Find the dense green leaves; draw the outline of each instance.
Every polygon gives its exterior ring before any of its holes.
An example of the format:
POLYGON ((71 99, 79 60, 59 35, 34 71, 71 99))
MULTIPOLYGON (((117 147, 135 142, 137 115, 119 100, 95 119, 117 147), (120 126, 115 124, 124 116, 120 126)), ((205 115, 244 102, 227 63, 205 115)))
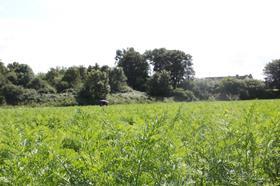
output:
POLYGON ((150 95, 158 97, 167 97, 171 95, 172 88, 170 84, 170 73, 164 70, 160 72, 156 72, 151 78, 148 83, 148 91, 150 95))
POLYGON ((279 100, 270 101, 202 102, 192 103, 119 105, 107 107, 25 108, 0 109, 0 185, 141 185, 279 185, 280 181, 279 169, 280 157, 279 128, 280 130, 279 100))
POLYGON ((35 78, 33 79, 32 79, 28 85, 28 88, 34 89, 38 91, 38 93, 54 93, 56 92, 54 88, 52 87, 45 81, 40 78, 35 78))
POLYGON ((65 69, 61 68, 52 68, 46 73, 45 78, 46 80, 49 84, 57 89, 59 83, 64 75, 65 71, 65 69))
POLYGON ((192 66, 193 65, 192 60, 192 56, 188 54, 186 54, 182 51, 176 50, 168 50, 164 48, 159 48, 161 49, 155 49, 151 51, 146 51, 145 56, 148 61, 153 65, 153 70, 156 72, 161 72, 164 70, 170 73, 170 82, 174 89, 185 79, 189 80, 193 79, 194 74, 195 74, 193 69, 192 66))
POLYGON ((22 87, 18 87, 18 86, 11 84, 9 84, 7 85, 3 88, 2 93, 5 98, 5 99, 8 104, 15 105, 23 101, 24 97, 23 98, 24 90, 22 87))
POLYGON ((7 69, 8 67, 9 77, 11 78, 8 78, 13 84, 18 85, 25 87, 27 87, 28 83, 34 78, 34 74, 32 70, 28 65, 24 64, 20 64, 16 62, 13 63, 9 64, 8 63, 7 69))
POLYGON ((67 87, 66 85, 65 89, 74 89, 78 90, 80 88, 81 84, 81 76, 79 68, 75 67, 72 67, 68 68, 65 72, 63 78, 62 76, 62 81, 67 83, 67 87))
POLYGON ((278 59, 279 60, 274 60, 266 65, 264 69, 265 79, 268 85, 272 88, 276 88, 280 89, 280 60, 278 59))
POLYGON ((127 78, 124 73, 123 69, 118 67, 114 67, 116 68, 112 68, 109 73, 109 83, 111 90, 112 93, 120 92, 124 92, 127 88, 127 82, 126 84, 127 78))
POLYGON ((87 79, 83 86, 78 94, 78 102, 85 105, 88 104, 97 104, 100 99, 106 99, 106 97, 110 90, 108 75, 106 72, 102 72, 102 71, 101 71, 98 70, 94 71, 89 74, 87 79))
POLYGON ((126 50, 117 50, 115 59, 116 59, 117 66, 122 67, 125 74, 127 78, 127 84, 131 87, 136 90, 145 91, 146 87, 146 83, 148 79, 149 68, 149 64, 145 59, 143 55, 142 55, 138 52, 133 49, 135 48, 129 48, 126 50))

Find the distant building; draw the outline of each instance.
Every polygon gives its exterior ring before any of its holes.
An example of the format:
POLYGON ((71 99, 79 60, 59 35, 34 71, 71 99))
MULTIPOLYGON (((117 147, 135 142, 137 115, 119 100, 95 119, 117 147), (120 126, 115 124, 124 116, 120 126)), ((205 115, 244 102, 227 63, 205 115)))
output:
POLYGON ((245 75, 241 76, 240 75, 230 76, 226 76, 212 77, 208 77, 202 78, 200 79, 213 80, 222 80, 226 78, 233 78, 242 80, 247 79, 253 79, 253 77, 250 73, 249 75, 245 75))

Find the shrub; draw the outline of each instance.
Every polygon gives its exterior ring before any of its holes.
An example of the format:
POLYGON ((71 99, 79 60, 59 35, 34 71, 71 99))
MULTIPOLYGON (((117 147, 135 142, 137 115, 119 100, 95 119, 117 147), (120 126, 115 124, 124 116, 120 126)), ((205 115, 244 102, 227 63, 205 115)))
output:
POLYGON ((220 83, 216 80, 206 79, 195 79, 193 83, 193 88, 191 89, 194 93, 196 97, 202 100, 212 99, 212 98, 216 97, 217 91, 219 84, 220 83))
POLYGON ((197 100, 197 99, 193 93, 192 91, 185 90, 181 88, 176 88, 178 89, 173 90, 172 95, 176 101, 192 101, 197 100))
POLYGON ((7 103, 7 104, 16 105, 23 101, 24 97, 23 98, 24 89, 22 87, 11 84, 6 85, 3 89, 3 94, 7 103))
POLYGON ((133 90, 129 90, 131 91, 125 93, 121 93, 109 94, 107 98, 107 99, 110 103, 111 104, 119 104, 136 103, 144 103, 151 102, 152 100, 146 93, 138 91, 133 90))

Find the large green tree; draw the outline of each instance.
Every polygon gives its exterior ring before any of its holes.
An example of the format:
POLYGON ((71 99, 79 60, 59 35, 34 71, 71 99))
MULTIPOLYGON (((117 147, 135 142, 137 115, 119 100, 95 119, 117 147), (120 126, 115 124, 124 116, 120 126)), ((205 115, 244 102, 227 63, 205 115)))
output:
POLYGON ((170 81, 174 89, 178 87, 178 86, 182 81, 186 79, 188 80, 192 80, 195 73, 192 66, 193 65, 192 60, 192 56, 188 54, 186 54, 182 51, 178 50, 168 50, 164 48, 159 48, 161 49, 156 49, 148 51, 145 52, 145 57, 153 66, 153 71, 158 72, 165 70, 169 72, 170 72, 170 81))
POLYGON ((64 75, 65 71, 65 69, 63 68, 55 67, 57 68, 52 68, 46 73, 45 78, 48 82, 48 83, 54 87, 56 87, 57 83, 61 80, 64 75))
POLYGON ((63 88, 67 89, 71 89, 78 90, 80 88, 82 79, 81 78, 80 69, 77 67, 69 67, 65 72, 63 78, 62 76, 62 81, 66 83, 67 85, 67 86, 63 88))
POLYGON ((265 80, 267 84, 270 88, 275 88, 280 89, 280 59, 276 59, 278 60, 274 60, 267 64, 264 69, 265 80))
POLYGON ((8 64, 7 69, 8 67, 8 75, 7 75, 13 84, 18 85, 25 87, 27 87, 28 83, 34 78, 34 74, 32 70, 29 66, 25 64, 22 64, 15 62, 14 63, 8 64))
POLYGON ((114 67, 116 68, 112 68, 109 73, 109 82, 111 90, 111 92, 115 93, 116 92, 122 92, 126 89, 127 85, 126 80, 127 82, 127 77, 125 75, 123 69, 119 67, 114 67))
POLYGON ((134 89, 138 90, 143 91, 146 89, 146 83, 148 79, 149 68, 149 64, 145 59, 143 55, 142 55, 138 52, 133 49, 135 48, 129 48, 125 50, 117 50, 115 59, 118 67, 122 67, 125 74, 127 78, 127 81, 128 85, 134 89))
POLYGON ((53 87, 58 91, 56 92, 62 92, 65 88, 66 90, 68 86, 67 82, 63 81, 62 80, 66 71, 66 69, 65 68, 55 67, 57 68, 52 68, 47 72, 45 76, 45 80, 53 87))
POLYGON ((156 72, 151 78, 148 83, 148 93, 152 96, 161 97, 165 97, 170 96, 172 89, 172 88, 169 82, 170 78, 170 73, 164 70, 160 72, 156 72))

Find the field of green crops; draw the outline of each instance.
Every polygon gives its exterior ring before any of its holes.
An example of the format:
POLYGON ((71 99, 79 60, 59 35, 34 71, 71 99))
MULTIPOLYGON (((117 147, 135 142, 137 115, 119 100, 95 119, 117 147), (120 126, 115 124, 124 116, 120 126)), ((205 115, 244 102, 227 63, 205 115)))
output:
POLYGON ((190 185, 280 185, 280 100, 262 101, 203 102, 185 103, 167 103, 124 105, 116 105, 105 107, 93 106, 89 107, 39 108, 0 108, 0 185, 190 185))

